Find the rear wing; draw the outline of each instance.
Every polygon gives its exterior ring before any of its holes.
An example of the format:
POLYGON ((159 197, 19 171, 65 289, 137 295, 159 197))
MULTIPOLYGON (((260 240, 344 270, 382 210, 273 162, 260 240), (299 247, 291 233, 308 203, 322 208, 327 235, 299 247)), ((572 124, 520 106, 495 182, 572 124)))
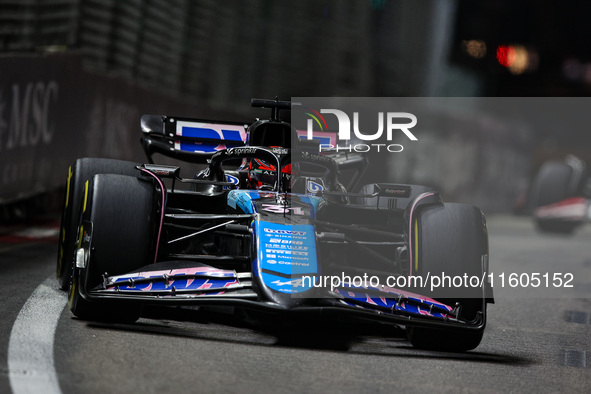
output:
POLYGON ((141 127, 143 134, 141 141, 144 151, 150 163, 154 163, 151 156, 156 153, 191 163, 205 164, 210 157, 215 153, 226 148, 243 146, 246 144, 248 123, 234 122, 223 122, 157 115, 143 115, 141 119, 141 127))

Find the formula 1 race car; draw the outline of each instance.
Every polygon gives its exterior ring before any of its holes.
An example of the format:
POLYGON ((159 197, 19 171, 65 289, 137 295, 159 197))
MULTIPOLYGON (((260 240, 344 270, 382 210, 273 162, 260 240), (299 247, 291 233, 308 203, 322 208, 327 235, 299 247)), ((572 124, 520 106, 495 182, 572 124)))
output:
POLYGON ((541 232, 570 234, 577 228, 591 219, 591 180, 586 173, 586 165, 582 160, 570 154, 562 161, 548 161, 541 166, 531 185, 529 193, 529 204, 537 227, 541 232))
POLYGON ((69 307, 74 315, 84 320, 136 322, 144 305, 197 306, 231 306, 258 319, 290 322, 298 318, 331 316, 332 321, 386 324, 405 329, 414 347, 455 351, 472 350, 480 344, 485 327, 487 303, 493 302, 492 289, 486 278, 488 269, 488 239, 485 219, 478 207, 443 202, 437 192, 425 186, 389 183, 374 183, 358 186, 369 163, 363 153, 339 152, 319 152, 317 140, 300 138, 290 123, 280 119, 279 112, 293 109, 290 101, 252 99, 252 106, 272 109, 271 117, 251 123, 217 122, 145 114, 141 119, 142 145, 149 161, 145 164, 106 159, 80 158, 69 170, 58 254, 57 275, 62 290, 69 289, 69 307), (155 154, 207 166, 194 177, 182 178, 179 167, 152 163, 155 154))

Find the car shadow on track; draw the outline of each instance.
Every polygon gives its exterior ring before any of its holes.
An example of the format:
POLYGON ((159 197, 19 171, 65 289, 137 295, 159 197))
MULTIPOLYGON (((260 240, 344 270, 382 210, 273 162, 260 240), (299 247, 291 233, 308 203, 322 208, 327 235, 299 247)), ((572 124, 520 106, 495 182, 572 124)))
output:
POLYGON ((360 355, 417 359, 435 359, 465 361, 483 363, 526 366, 534 364, 534 360, 507 354, 483 352, 477 350, 463 353, 421 350, 413 348, 406 339, 405 331, 387 326, 378 326, 359 323, 343 325, 337 321, 301 320, 279 324, 261 320, 241 311, 236 311, 231 308, 200 308, 200 310, 188 310, 184 308, 155 308, 146 310, 139 321, 133 324, 123 324, 90 322, 86 324, 92 329, 118 330, 150 335, 161 335, 264 347, 280 347, 302 349, 317 351, 341 352, 360 355))

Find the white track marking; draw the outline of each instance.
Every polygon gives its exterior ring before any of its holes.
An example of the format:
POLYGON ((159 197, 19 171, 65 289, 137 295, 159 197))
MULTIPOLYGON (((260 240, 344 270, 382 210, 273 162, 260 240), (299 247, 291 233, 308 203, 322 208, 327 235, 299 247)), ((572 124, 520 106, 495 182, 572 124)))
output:
POLYGON ((51 276, 36 288, 21 310, 14 324, 11 332, 8 350, 8 368, 11 388, 14 394, 29 393, 41 393, 50 394, 61 393, 54 365, 53 348, 56 327, 61 314, 67 302, 67 297, 65 293, 59 290, 54 277, 51 276))

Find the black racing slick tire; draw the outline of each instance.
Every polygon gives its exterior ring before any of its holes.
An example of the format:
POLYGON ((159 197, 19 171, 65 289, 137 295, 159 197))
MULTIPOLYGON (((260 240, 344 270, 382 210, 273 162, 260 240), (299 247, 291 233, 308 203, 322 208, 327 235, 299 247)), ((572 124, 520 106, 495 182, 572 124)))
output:
MULTIPOLYGON (((530 204, 532 211, 539 207, 553 204, 573 196, 574 189, 576 189, 576 185, 572 185, 572 180, 574 173, 573 168, 568 163, 552 161, 543 164, 533 181, 530 191, 530 204)), ((538 229, 543 232, 569 234, 573 232, 581 223, 554 219, 539 218, 535 218, 535 222, 538 229)))
POLYGON ((141 311, 139 306, 120 300, 108 301, 92 301, 84 298, 81 292, 81 285, 84 280, 86 293, 102 283, 102 275, 106 273, 111 276, 129 273, 152 262, 154 258, 153 243, 155 236, 155 201, 154 188, 151 182, 134 177, 109 174, 99 174, 94 177, 92 188, 89 194, 86 210, 83 214, 83 224, 92 224, 90 240, 92 246, 88 256, 85 269, 76 268, 69 294, 69 307, 73 314, 79 318, 86 320, 100 321, 133 322, 139 318, 141 311))
POLYGON ((69 169, 63 207, 60 232, 59 237, 56 272, 58 283, 62 290, 67 290, 71 279, 74 254, 78 242, 77 235, 77 231, 80 221, 80 216, 82 208, 81 203, 87 189, 86 182, 92 179, 96 174, 103 173, 116 174, 134 176, 138 175, 138 170, 135 169, 136 163, 111 159, 83 158, 77 160, 69 169))
MULTIPOLYGON (((412 275, 419 275, 424 278, 428 276, 467 277, 475 276, 480 280, 483 276, 483 264, 488 258, 488 238, 484 216, 478 208, 469 205, 449 203, 424 207, 413 220, 411 232, 413 253, 412 260, 412 275)), ((407 326, 407 336, 414 347, 425 349, 462 352, 474 349, 480 344, 484 330, 484 324, 481 328, 470 330, 437 329, 407 326)), ((486 306, 485 291, 481 286, 471 287, 454 286, 451 282, 452 286, 435 288, 431 293, 422 291, 432 298, 453 307, 458 303, 461 307, 459 317, 466 321, 475 321, 484 317, 486 306)))

